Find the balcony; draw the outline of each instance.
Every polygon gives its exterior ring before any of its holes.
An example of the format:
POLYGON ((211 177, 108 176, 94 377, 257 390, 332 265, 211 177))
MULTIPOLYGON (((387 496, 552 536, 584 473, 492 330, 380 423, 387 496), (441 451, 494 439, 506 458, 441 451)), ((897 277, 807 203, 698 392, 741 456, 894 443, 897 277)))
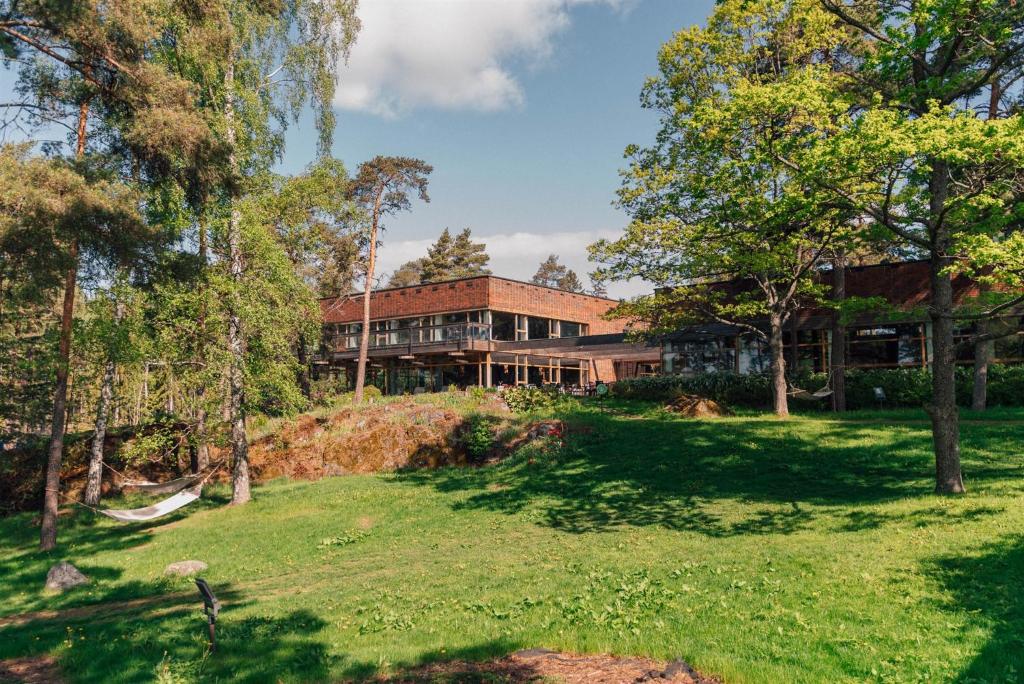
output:
MULTIPOLYGON (((413 355, 417 353, 432 353, 473 350, 486 351, 490 349, 491 333, 491 324, 469 322, 376 330, 371 330, 369 336, 369 348, 371 355, 392 356, 413 355)), ((346 333, 332 336, 326 339, 325 345, 329 353, 338 359, 357 356, 362 333, 346 333)))

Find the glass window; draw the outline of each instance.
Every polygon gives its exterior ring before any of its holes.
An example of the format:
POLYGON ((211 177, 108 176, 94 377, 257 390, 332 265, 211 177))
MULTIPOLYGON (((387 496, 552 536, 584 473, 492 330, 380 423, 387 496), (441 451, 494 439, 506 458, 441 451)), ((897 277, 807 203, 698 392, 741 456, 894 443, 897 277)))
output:
POLYGON ((546 339, 550 337, 549 319, 530 316, 528 318, 527 329, 528 339, 532 340, 537 339, 546 339))
POLYGON ((516 340, 516 315, 510 313, 500 312, 492 312, 492 339, 498 340, 511 341, 516 340))
POLYGON ((564 321, 560 321, 560 337, 576 337, 582 335, 582 327, 579 323, 564 321))
POLYGON ((878 326, 856 328, 848 332, 848 363, 852 366, 879 367, 913 366, 922 364, 924 347, 922 326, 918 324, 904 324, 900 325, 878 326))

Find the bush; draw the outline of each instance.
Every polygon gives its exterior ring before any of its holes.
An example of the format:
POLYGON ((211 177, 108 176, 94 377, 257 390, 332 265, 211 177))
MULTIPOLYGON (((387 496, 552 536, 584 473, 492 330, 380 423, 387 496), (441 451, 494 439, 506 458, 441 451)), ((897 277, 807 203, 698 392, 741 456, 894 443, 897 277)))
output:
POLYGON ((683 394, 693 394, 712 399, 717 402, 735 406, 761 407, 771 405, 772 401, 770 378, 765 374, 708 373, 691 376, 667 375, 632 379, 619 381, 611 385, 611 393, 616 397, 654 401, 669 401, 683 394))
POLYGON ((495 445, 495 437, 493 427, 493 421, 487 417, 475 414, 468 417, 467 426, 462 438, 466 451, 471 460, 480 461, 492 451, 495 445))
POLYGON ((567 405, 577 402, 571 395, 561 394, 556 387, 542 388, 531 388, 524 386, 517 386, 504 389, 501 395, 512 412, 523 413, 558 405, 567 405))
MULTIPOLYGON (((682 394, 696 394, 727 405, 763 408, 772 406, 771 379, 767 374, 742 375, 733 373, 709 373, 695 376, 660 376, 623 380, 612 384, 612 394, 618 397, 654 401, 669 401, 682 394)), ((920 368, 890 368, 886 369, 849 369, 846 373, 846 388, 847 406, 851 409, 878 408, 873 388, 881 387, 886 396, 886 407, 922 407, 931 400, 931 372, 920 368)), ((1024 406, 1024 366, 994 365, 989 370, 988 404, 992 406, 1024 406)), ((973 367, 967 365, 956 368, 957 400, 961 406, 970 406, 973 386, 973 367)), ((791 379, 791 385, 813 392, 824 387, 828 379, 825 373, 802 373, 791 379)), ((792 406, 828 408, 830 404, 827 399, 812 401, 794 400, 792 406)))

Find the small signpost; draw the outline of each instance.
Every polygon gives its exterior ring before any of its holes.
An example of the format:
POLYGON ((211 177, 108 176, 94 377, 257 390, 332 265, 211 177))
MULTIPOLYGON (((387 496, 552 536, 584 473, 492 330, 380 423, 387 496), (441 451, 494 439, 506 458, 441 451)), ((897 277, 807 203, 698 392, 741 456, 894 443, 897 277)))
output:
POLYGON ((204 603, 204 611, 207 617, 209 630, 210 650, 211 653, 216 650, 215 631, 216 620, 220 609, 220 604, 207 582, 198 577, 195 581, 204 603))

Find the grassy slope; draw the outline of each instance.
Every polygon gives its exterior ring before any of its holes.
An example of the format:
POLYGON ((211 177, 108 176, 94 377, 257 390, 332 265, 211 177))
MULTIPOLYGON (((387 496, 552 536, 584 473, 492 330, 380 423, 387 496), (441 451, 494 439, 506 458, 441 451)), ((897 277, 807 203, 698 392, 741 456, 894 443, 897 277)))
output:
POLYGON ((785 423, 757 415, 703 422, 675 419, 655 410, 614 406, 584 410, 572 418, 591 431, 573 436, 566 454, 534 453, 492 468, 336 478, 314 483, 272 482, 245 508, 223 508, 224 491, 168 524, 150 528, 118 525, 86 513, 64 520, 61 549, 48 557, 34 552, 36 531, 27 514, 0 521, 0 615, 186 591, 187 600, 75 619, 0 627, 0 658, 43 653, 58 654, 70 677, 80 681, 140 681, 154 678, 304 681, 363 675, 439 657, 485 657, 525 646, 683 658, 729 682, 796 681, 1017 681, 1024 676, 1024 412, 1000 412, 1001 423, 965 422, 963 429, 964 469, 970 494, 955 500, 930 495, 929 428, 909 412, 889 412, 877 423, 802 416, 785 423), (192 557, 211 563, 205 578, 227 599, 219 631, 221 652, 203 659, 204 626, 189 582, 160 579, 165 563, 192 557), (96 580, 90 588, 54 598, 39 592, 47 567, 58 558, 69 558, 96 580), (355 540, 320 548, 329 536, 355 540))

